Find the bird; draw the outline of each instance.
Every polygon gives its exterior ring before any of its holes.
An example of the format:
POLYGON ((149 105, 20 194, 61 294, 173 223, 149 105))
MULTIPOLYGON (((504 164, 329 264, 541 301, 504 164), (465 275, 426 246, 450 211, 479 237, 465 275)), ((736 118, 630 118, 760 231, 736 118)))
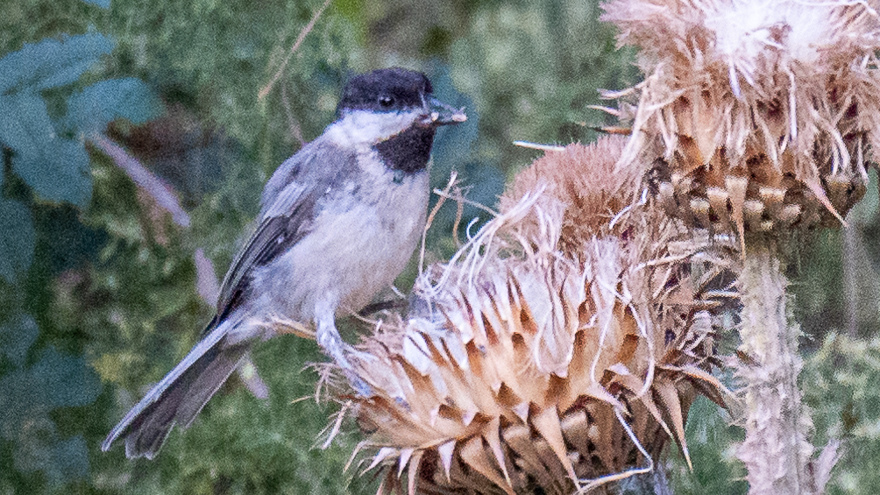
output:
MULTIPOLYGON (((337 117, 323 132, 278 167, 262 191, 260 211, 252 234, 235 257, 223 281, 214 316, 191 351, 128 412, 103 441, 102 450, 107 451, 118 441, 124 441, 127 458, 155 458, 175 424, 187 428, 214 394, 248 355, 251 347, 281 333, 273 322, 289 321, 312 326, 319 347, 354 381, 358 381, 350 357, 358 352, 342 340, 336 326, 336 318, 357 312, 394 281, 409 261, 424 229, 429 197, 429 163, 435 132, 441 126, 465 122, 467 114, 436 99, 429 78, 420 72, 395 67, 375 70, 352 77, 343 89, 337 108, 337 117)), ((354 388, 367 395, 370 388, 360 381, 354 388)))

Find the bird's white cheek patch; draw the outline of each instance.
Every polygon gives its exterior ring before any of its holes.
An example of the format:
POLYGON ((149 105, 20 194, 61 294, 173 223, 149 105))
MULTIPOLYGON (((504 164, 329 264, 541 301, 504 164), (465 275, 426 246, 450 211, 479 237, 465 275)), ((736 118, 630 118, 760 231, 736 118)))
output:
POLYGON ((399 112, 379 113, 359 110, 349 112, 327 129, 326 134, 339 146, 348 148, 352 145, 369 146, 398 134, 404 130, 409 128, 422 116, 420 112, 399 112))

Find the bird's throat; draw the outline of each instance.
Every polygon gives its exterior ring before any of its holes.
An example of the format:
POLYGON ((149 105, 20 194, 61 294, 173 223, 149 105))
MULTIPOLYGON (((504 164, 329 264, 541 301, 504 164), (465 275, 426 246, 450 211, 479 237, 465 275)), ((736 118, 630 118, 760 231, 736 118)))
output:
POLYGON ((406 173, 412 173, 424 169, 428 164, 435 131, 434 127, 424 127, 414 126, 374 145, 375 149, 389 169, 406 173))

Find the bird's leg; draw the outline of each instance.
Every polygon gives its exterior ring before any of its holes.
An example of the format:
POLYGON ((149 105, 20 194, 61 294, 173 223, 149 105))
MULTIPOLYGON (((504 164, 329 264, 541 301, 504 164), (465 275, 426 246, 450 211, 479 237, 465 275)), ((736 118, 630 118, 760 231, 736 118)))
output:
POLYGON ((316 340, 324 352, 335 361, 337 365, 346 370, 352 370, 352 367, 345 354, 345 350, 349 346, 343 342, 333 320, 329 323, 324 320, 320 320, 317 327, 316 340))
POLYGON ((349 356, 355 356, 360 353, 343 341, 335 325, 335 318, 318 318, 317 325, 316 340, 322 349, 342 370, 351 385, 358 394, 367 397, 372 396, 372 389, 359 375, 349 359, 349 356))

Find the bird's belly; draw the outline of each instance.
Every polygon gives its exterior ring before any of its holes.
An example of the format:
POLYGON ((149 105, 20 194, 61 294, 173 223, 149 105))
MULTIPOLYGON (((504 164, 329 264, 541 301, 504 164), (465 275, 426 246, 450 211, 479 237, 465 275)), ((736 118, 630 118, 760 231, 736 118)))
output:
POLYGON ((427 206, 427 173, 423 179, 411 184, 392 186, 400 191, 384 191, 376 202, 358 200, 326 207, 315 221, 315 228, 285 254, 256 273, 254 289, 265 296, 257 298, 266 306, 260 313, 271 313, 303 322, 310 322, 324 310, 334 310, 339 316, 363 309, 380 291, 389 286, 407 264, 423 231, 427 206))

